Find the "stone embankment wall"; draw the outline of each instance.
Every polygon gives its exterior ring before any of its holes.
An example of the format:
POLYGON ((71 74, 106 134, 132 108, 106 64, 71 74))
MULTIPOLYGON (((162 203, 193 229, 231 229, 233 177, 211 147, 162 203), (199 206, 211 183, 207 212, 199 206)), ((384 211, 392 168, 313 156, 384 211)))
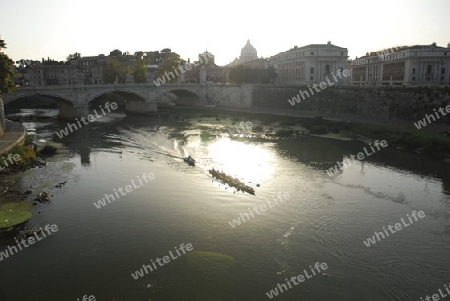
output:
MULTIPOLYGON (((347 114, 359 116, 367 116, 383 120, 399 119, 416 121, 423 118, 425 114, 432 114, 433 110, 450 104, 450 87, 363 87, 341 86, 329 87, 319 92, 314 91, 314 96, 310 91, 308 86, 275 86, 253 85, 253 92, 252 107, 256 109, 276 109, 301 113, 303 112, 317 116, 347 114), (293 106, 287 101, 298 95, 300 91, 307 91, 310 96, 303 99, 293 106)), ((450 114, 445 118, 438 121, 450 123, 450 114)))

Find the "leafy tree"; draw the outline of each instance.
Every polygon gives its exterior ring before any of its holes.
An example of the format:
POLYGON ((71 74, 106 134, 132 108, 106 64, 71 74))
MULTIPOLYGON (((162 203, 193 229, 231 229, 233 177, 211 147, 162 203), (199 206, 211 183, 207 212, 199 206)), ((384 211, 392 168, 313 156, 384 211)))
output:
POLYGON ((179 67, 183 65, 184 65, 185 62, 178 56, 180 55, 173 54, 165 56, 164 61, 163 61, 158 68, 157 73, 158 71, 158 76, 156 77, 162 76, 167 72, 172 72, 175 76, 175 78, 166 79, 170 82, 175 82, 177 78, 178 77, 174 71, 176 69, 177 69, 179 74, 180 72, 179 67))
POLYGON ((14 61, 7 56, 6 54, 1 51, 2 49, 6 48, 6 44, 5 41, 0 38, 0 95, 10 92, 11 92, 15 89, 14 76, 14 72, 13 67, 14 61))
POLYGON ((104 77, 106 83, 114 83, 116 79, 116 75, 117 76, 119 83, 125 83, 127 72, 128 74, 128 68, 127 66, 119 57, 115 56, 110 56, 110 57, 107 62, 103 69, 104 77))
POLYGON ((75 54, 69 54, 68 58, 67 56, 67 61, 69 61, 73 59, 79 59, 81 58, 81 54, 77 52, 73 53, 75 54))
POLYGON ((134 83, 145 83, 146 81, 146 73, 147 73, 146 69, 147 61, 146 59, 138 58, 137 58, 134 65, 133 70, 134 83))
POLYGON ((266 84, 273 83, 277 76, 277 74, 273 66, 267 69, 256 68, 252 68, 245 66, 240 65, 235 67, 230 70, 229 77, 230 81, 239 84, 245 83, 266 84))
POLYGON ((274 83, 275 81, 278 77, 278 75, 274 66, 270 66, 267 70, 267 79, 265 83, 274 83))

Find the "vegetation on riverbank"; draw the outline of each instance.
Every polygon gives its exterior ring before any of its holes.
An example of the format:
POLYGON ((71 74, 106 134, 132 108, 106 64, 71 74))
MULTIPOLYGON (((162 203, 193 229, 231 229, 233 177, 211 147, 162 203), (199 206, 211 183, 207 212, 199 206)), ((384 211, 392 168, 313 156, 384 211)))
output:
POLYGON ((33 167, 45 165, 45 162, 37 156, 51 155, 56 153, 57 148, 52 145, 46 145, 37 153, 33 141, 31 137, 27 136, 24 145, 16 145, 9 151, 0 155, 0 166, 2 170, 2 175, 1 182, 2 192, 0 196, 0 232, 12 230, 17 226, 31 219, 33 215, 31 200, 25 200, 31 193, 30 189, 24 193, 20 193, 21 190, 18 179, 22 178, 22 173, 33 167))
POLYGON ((6 203, 0 206, 0 229, 7 229, 20 224, 28 220, 32 217, 32 204, 28 201, 20 201, 22 202, 6 203))
POLYGON ((412 127, 408 128, 393 126, 329 120, 318 117, 312 118, 255 113, 245 112, 236 112, 186 109, 180 110, 172 107, 169 114, 175 118, 181 117, 202 118, 210 118, 214 117, 218 124, 227 124, 227 118, 231 118, 232 122, 237 124, 242 121, 249 121, 253 123, 253 133, 264 134, 264 128, 270 128, 275 136, 281 137, 285 137, 293 135, 297 133, 305 133, 320 137, 345 140, 359 139, 364 141, 369 140, 384 140, 388 141, 389 145, 417 151, 425 154, 442 155, 450 154, 450 138, 448 138, 438 131, 430 129, 424 129, 418 130, 412 127))
POLYGON ((33 163, 37 160, 36 153, 34 150, 32 145, 18 145, 14 147, 7 153, 1 155, 2 159, 0 162, 0 166, 4 168, 8 167, 17 166, 25 166, 33 163), (8 159, 10 156, 11 160, 8 159))

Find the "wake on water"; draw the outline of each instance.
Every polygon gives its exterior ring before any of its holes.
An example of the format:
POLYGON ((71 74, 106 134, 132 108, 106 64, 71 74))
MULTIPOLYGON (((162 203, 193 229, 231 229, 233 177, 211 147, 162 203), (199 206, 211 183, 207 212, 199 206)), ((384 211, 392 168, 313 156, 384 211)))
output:
POLYGON ((194 156, 192 152, 190 152, 184 147, 183 147, 179 141, 173 138, 168 138, 165 132, 165 127, 145 128, 133 128, 129 127, 125 128, 123 127, 118 129, 121 135, 127 138, 124 142, 128 146, 136 149, 144 154, 148 155, 150 154, 157 159, 161 160, 165 158, 182 159, 186 157, 190 154, 194 156))

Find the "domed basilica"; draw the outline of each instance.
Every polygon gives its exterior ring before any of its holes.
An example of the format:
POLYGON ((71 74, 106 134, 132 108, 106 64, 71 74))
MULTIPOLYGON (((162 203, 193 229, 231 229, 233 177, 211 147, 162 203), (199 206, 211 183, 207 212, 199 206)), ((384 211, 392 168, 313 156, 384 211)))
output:
POLYGON ((249 40, 248 39, 246 45, 242 48, 240 57, 239 59, 240 63, 244 63, 247 62, 252 61, 258 58, 257 55, 257 51, 251 44, 249 40))

